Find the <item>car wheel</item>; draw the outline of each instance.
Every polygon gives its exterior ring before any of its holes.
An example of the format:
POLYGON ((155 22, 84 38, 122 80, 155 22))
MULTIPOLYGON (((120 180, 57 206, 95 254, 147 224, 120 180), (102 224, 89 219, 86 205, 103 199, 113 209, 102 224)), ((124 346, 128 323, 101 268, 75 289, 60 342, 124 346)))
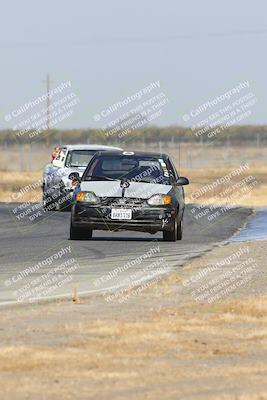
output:
POLYGON ((61 181, 59 185, 59 196, 57 200, 57 207, 56 205, 57 211, 70 211, 71 207, 70 200, 70 194, 65 191, 64 188, 64 183, 61 181))
POLYGON ((178 222, 176 217, 173 223, 173 230, 169 231, 163 231, 163 240, 166 241, 175 242, 177 240, 178 236, 178 222))
POLYGON ((66 202, 62 201, 61 202, 61 198, 59 198, 56 204, 56 207, 57 211, 70 211, 71 208, 69 202, 65 201, 66 202))
POLYGON ((70 240, 83 240, 92 239, 92 229, 89 229, 74 227, 71 222, 70 229, 70 240))
POLYGON ((183 220, 182 218, 179 224, 178 223, 177 234, 177 240, 182 240, 183 230, 183 220))
POLYGON ((52 211, 54 211, 56 208, 56 204, 52 201, 50 197, 48 197, 45 195, 43 195, 42 204, 43 208, 45 212, 52 211))

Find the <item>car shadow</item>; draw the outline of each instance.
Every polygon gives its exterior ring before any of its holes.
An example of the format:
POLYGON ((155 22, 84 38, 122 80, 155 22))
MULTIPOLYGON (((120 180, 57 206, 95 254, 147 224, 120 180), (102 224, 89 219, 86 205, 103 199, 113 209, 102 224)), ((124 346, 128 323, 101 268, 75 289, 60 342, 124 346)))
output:
POLYGON ((150 238, 145 238, 121 237, 112 237, 102 236, 100 237, 94 237, 90 240, 93 241, 106 241, 111 242, 109 241, 121 242, 119 241, 126 242, 143 242, 160 241, 160 242, 164 240, 161 238, 153 238, 153 236, 150 238))

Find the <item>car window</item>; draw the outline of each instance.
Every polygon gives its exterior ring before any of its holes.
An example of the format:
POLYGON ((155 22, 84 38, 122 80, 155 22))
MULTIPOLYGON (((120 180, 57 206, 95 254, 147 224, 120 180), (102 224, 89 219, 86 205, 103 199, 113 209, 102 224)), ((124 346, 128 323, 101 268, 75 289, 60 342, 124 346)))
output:
POLYGON ((176 180, 177 180, 179 176, 172 160, 169 158, 169 160, 168 160, 170 165, 171 173, 174 177, 176 180))
POLYGON ((120 179, 124 178, 133 182, 141 182, 165 184, 169 184, 169 171, 163 158, 156 158, 141 156, 131 156, 117 155, 115 156, 102 156, 96 157, 91 165, 90 165, 83 178, 84 180, 105 179, 120 179))
POLYGON ((68 152, 68 153, 66 161, 66 166, 69 167, 86 167, 96 152, 96 150, 72 150, 68 152))

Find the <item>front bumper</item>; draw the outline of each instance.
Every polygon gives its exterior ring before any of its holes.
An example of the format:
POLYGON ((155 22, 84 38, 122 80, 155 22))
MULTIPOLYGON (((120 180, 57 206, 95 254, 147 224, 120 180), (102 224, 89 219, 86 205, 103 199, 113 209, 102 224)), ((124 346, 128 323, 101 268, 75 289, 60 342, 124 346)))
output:
MULTIPOLYGON (((176 210, 171 207, 148 207, 132 208, 132 220, 121 220, 111 219, 111 207, 103 206, 89 206, 84 203, 80 202, 73 205, 72 210, 72 225, 78 227, 86 227, 91 229, 115 231, 124 230, 128 230, 154 233, 165 230, 170 232, 173 228, 173 222, 176 217, 176 210)), ((117 205, 116 208, 120 208, 117 205)), ((123 208, 129 208, 124 206, 123 208)))

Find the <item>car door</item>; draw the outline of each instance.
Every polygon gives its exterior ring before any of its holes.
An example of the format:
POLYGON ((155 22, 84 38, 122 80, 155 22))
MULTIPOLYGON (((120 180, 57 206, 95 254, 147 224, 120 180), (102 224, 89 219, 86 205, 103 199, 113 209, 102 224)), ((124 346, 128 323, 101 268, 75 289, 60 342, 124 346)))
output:
POLYGON ((67 153, 67 149, 66 148, 62 148, 57 157, 53 162, 53 167, 51 171, 51 180, 50 184, 52 187, 56 189, 61 181, 64 169, 64 166, 67 153))

